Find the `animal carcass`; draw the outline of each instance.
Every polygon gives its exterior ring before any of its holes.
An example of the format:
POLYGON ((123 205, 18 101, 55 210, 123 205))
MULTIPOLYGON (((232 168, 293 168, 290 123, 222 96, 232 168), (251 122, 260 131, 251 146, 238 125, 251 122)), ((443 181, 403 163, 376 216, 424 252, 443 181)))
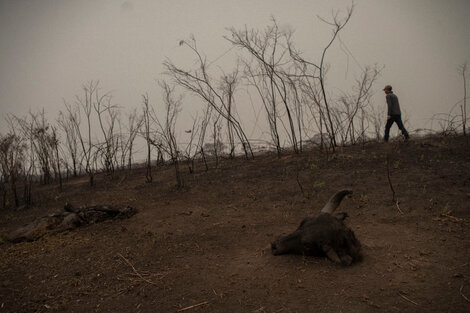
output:
POLYGON ((281 236, 271 244, 271 250, 274 255, 293 253, 316 256, 325 256, 333 262, 345 265, 349 265, 361 259, 360 249, 361 245, 355 236, 354 232, 344 224, 344 220, 347 216, 346 212, 339 215, 333 215, 333 213, 346 195, 351 194, 352 190, 341 190, 332 197, 317 216, 305 218, 294 232, 285 236, 281 236))

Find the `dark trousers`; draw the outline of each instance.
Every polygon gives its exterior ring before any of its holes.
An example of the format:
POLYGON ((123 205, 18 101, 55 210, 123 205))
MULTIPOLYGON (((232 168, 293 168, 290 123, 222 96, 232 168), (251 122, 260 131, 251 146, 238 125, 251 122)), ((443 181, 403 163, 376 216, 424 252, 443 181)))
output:
POLYGON ((403 124, 401 117, 401 115, 392 115, 387 121, 385 128, 385 133, 384 140, 388 142, 389 138, 390 129, 394 122, 395 123, 396 123, 398 127, 401 131, 405 138, 406 139, 410 138, 409 137, 409 135, 403 124))

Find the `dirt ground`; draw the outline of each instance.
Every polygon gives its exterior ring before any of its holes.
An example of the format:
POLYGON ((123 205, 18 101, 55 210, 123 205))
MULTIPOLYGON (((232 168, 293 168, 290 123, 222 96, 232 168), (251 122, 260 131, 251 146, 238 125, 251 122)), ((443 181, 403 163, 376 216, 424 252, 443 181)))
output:
POLYGON ((108 221, 53 235, 48 235, 34 242, 0 244, 0 312, 355 312, 470 312, 470 141, 464 137, 427 137, 406 142, 378 143, 336 149, 336 153, 327 155, 314 150, 297 155, 291 153, 279 158, 274 155, 261 155, 252 160, 223 160, 217 169, 212 165, 208 172, 200 163, 192 175, 183 166, 185 189, 176 190, 173 167, 154 169, 154 183, 146 183, 144 169, 119 172, 112 177, 100 173, 94 187, 90 187, 86 177, 68 180, 60 193, 56 186, 36 186, 35 191, 36 207, 25 210, 0 210, 0 232, 2 236, 36 218, 60 210, 67 201, 77 206, 104 204, 129 205, 140 211, 129 219, 108 221), (333 264, 326 259, 292 255, 272 256, 268 246, 277 236, 294 230, 305 216, 317 214, 331 195, 343 187, 353 189, 353 197, 344 199, 338 211, 349 213, 347 222, 363 245, 363 261, 347 268, 333 264), (387 154, 391 180, 400 204, 394 205, 387 175, 387 154))

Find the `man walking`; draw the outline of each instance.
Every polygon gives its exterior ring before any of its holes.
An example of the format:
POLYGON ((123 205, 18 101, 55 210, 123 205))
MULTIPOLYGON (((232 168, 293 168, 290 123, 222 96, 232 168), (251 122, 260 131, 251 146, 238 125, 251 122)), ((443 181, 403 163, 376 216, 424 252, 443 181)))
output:
POLYGON ((405 138, 405 140, 409 140, 409 135, 403 124, 401 117, 400 105, 399 104, 398 97, 393 93, 391 85, 386 85, 384 89, 383 89, 386 95, 386 100, 388 108, 387 119, 385 130, 384 140, 388 143, 389 137, 390 129, 394 122, 395 122, 401 131, 405 138))

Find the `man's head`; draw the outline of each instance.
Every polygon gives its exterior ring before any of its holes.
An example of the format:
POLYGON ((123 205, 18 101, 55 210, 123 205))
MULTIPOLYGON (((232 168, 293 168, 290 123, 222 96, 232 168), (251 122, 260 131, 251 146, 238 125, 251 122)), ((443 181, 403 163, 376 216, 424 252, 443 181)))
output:
POLYGON ((383 90, 386 94, 389 94, 392 90, 392 86, 390 85, 386 85, 383 90))

